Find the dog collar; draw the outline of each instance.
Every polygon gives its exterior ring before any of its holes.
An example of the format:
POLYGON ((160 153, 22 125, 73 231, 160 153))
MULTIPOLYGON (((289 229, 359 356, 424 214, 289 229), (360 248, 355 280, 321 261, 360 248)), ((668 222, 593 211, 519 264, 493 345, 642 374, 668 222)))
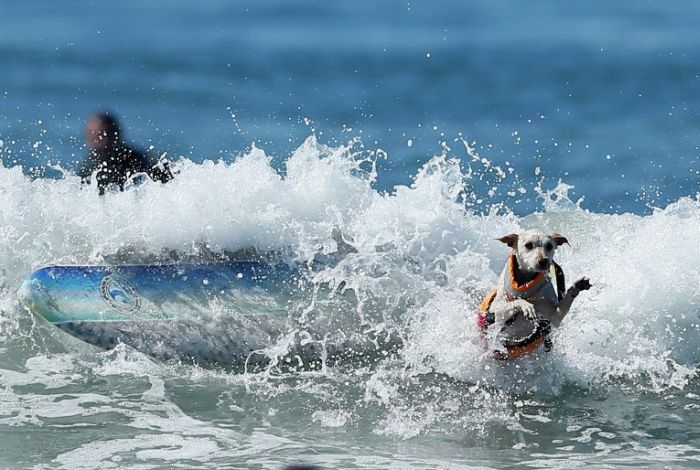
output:
POLYGON ((507 262, 506 274, 504 278, 504 289, 509 300, 524 299, 530 298, 535 296, 545 284, 547 272, 540 272, 531 280, 523 284, 518 284, 515 275, 515 269, 516 259, 515 255, 512 251, 507 262))

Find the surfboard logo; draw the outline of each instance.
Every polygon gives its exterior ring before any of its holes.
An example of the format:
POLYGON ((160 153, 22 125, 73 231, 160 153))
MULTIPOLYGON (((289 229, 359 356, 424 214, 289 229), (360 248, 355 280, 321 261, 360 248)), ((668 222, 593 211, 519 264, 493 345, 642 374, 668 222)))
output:
POLYGON ((129 313, 134 313, 138 312, 141 306, 141 299, 133 286, 125 279, 115 274, 107 274, 102 278, 100 286, 101 294, 106 303, 111 307, 116 310, 129 313))

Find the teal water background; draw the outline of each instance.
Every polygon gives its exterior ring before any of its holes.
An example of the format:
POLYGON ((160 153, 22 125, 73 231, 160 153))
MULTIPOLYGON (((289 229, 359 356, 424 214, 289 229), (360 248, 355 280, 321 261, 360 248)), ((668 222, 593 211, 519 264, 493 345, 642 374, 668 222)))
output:
MULTIPOLYGON (((131 141, 194 160, 232 158, 256 142, 281 163, 314 129, 326 143, 360 136, 367 147, 387 150, 390 159, 383 163, 378 185, 384 189, 409 182, 417 167, 461 135, 477 144, 496 163, 511 162, 530 186, 541 177, 551 186, 561 177, 587 198, 586 207, 604 212, 645 211, 648 205, 663 206, 697 190, 699 125, 697 98, 700 88, 696 25, 700 12, 695 2, 542 2, 532 5, 511 1, 493 3, 473 2, 294 2, 169 2, 167 7, 156 2, 30 2, 0 5, 0 107, 0 136, 5 142, 3 162, 31 167, 60 162, 68 169, 83 155, 82 128, 87 115, 98 109, 110 109, 122 116, 131 141)), ((528 196, 513 208, 528 214, 538 205, 528 196)))
MULTIPOLYGON (((0 468, 282 468, 284 464, 307 463, 326 468, 696 468, 700 459, 700 386, 697 375, 700 352, 700 106, 700 7, 694 2, 321 2, 129 1, 0 2, 0 329, 0 468), (300 263, 333 257, 333 264, 319 263, 286 300, 286 329, 261 352, 274 362, 262 371, 242 373, 240 367, 155 361, 123 345, 110 352, 90 347, 35 319, 21 304, 17 291, 31 271, 59 259, 69 263, 152 260, 175 253, 189 260, 252 248, 278 253, 300 263), (472 312, 497 279, 507 253, 496 237, 532 227, 563 233, 572 243, 556 255, 570 281, 587 274, 595 287, 580 296, 555 338, 554 352, 512 364, 495 364, 479 346, 472 312), (128 140, 174 159, 178 177, 167 185, 150 184, 101 198, 70 174, 85 152, 81 136, 87 115, 105 108, 120 114, 128 140), (323 328, 333 337, 400 336, 402 345, 313 370, 289 345, 303 340, 324 347, 323 328), (333 234, 338 229, 358 251, 343 254, 333 234)), ((236 312, 236 305, 211 296, 211 313, 219 319, 236 312)), ((259 299, 236 299, 249 310, 259 299)))

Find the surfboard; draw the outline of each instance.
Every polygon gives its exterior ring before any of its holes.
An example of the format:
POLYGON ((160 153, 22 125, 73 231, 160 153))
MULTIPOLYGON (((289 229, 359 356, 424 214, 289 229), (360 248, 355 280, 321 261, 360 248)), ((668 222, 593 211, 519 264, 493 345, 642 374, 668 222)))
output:
POLYGON ((299 269, 283 264, 273 264, 261 261, 237 261, 228 263, 102 266, 78 265, 52 265, 36 270, 23 283, 20 296, 29 310, 52 325, 88 343, 108 349, 122 342, 153 357, 164 359, 183 357, 209 362, 238 363, 246 359, 251 352, 269 345, 270 337, 278 333, 287 318, 287 301, 300 275, 299 269))

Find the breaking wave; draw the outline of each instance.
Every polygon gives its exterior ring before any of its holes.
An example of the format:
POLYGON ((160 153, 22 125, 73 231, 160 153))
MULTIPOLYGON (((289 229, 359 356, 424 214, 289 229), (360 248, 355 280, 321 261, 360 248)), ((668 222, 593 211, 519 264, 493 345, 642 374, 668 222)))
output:
MULTIPOLYGON (((254 147, 231 163, 209 161, 198 165, 184 159, 176 165, 177 177, 167 185, 150 182, 103 198, 81 186, 78 178, 67 173, 61 180, 30 179, 18 168, 0 167, 0 327, 6 356, 21 362, 27 353, 40 355, 61 350, 58 333, 36 328, 31 316, 20 306, 16 293, 24 277, 39 266, 58 259, 100 262, 125 251, 136 257, 175 252, 194 256, 248 250, 280 253, 296 262, 314 264, 306 286, 291 307, 288 330, 273 341, 265 352, 275 359, 265 372, 245 375, 246 386, 264 388, 287 353, 290 335, 303 335, 308 325, 321 320, 338 335, 395 335, 401 339, 401 348, 382 351, 372 368, 360 363, 354 372, 324 370, 328 378, 354 376, 367 402, 388 409, 377 431, 409 437, 448 415, 483 423, 508 407, 504 393, 559 395, 565 390, 642 389, 654 394, 670 390, 691 390, 700 357, 700 233, 700 196, 686 197, 647 216, 589 213, 568 197, 569 188, 564 182, 551 190, 535 189, 543 200, 541 212, 519 218, 502 203, 479 210, 470 204, 478 198, 471 183, 486 176, 505 186, 515 177, 468 149, 462 161, 447 150, 421 168, 410 184, 385 193, 374 189, 377 153, 361 151, 354 143, 338 147, 323 146, 312 136, 287 159, 284 171, 276 171, 264 151, 254 147), (594 288, 580 296, 554 338, 554 352, 524 359, 516 364, 495 363, 478 345, 474 312, 484 294, 495 284, 507 253, 496 237, 534 227, 565 234, 572 244, 556 254, 570 281, 584 275, 590 277, 594 288), (468 412, 456 391, 466 389, 471 403, 489 404, 488 412, 476 405, 468 412), (442 377, 448 386, 421 385, 426 377, 442 377), (353 250, 341 253, 337 232, 353 250), (440 397, 417 399, 414 385, 424 394, 440 397), (338 254, 333 264, 314 261, 338 254)), ((354 420, 352 411, 315 411, 313 419, 332 427, 354 420)))

